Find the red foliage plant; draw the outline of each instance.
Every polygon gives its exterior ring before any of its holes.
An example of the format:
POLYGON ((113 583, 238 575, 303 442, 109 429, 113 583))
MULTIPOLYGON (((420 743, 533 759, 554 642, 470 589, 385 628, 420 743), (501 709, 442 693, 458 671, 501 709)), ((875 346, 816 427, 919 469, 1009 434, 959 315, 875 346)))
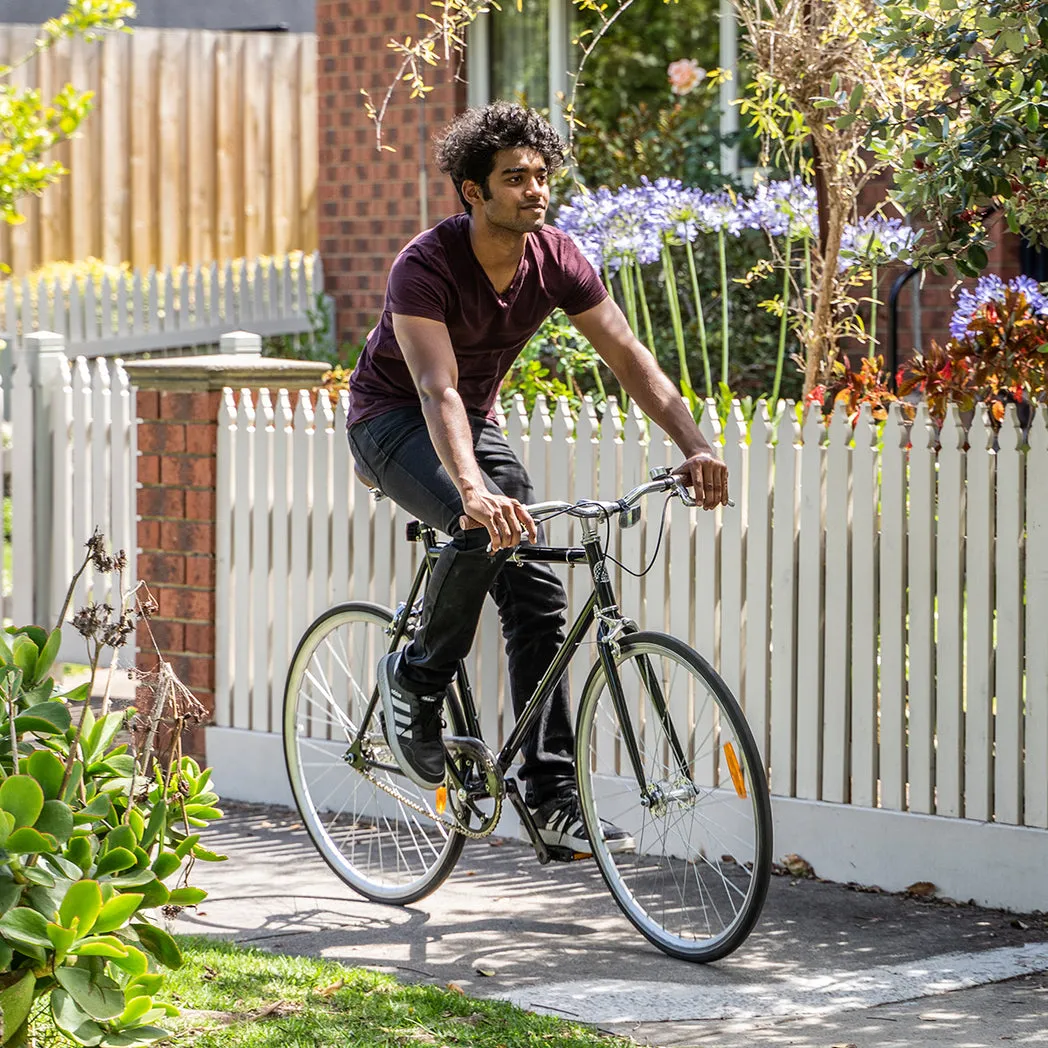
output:
POLYGON ((941 423, 949 403, 956 403, 963 410, 972 410, 977 402, 986 402, 996 423, 1003 419, 1007 403, 1036 402, 1048 392, 1048 316, 1033 315, 1023 291, 1004 289, 1002 299, 987 302, 975 313, 963 338, 949 340, 943 347, 933 341, 928 353, 916 355, 907 367, 900 370, 898 389, 900 397, 917 391, 923 396, 933 417, 941 423))

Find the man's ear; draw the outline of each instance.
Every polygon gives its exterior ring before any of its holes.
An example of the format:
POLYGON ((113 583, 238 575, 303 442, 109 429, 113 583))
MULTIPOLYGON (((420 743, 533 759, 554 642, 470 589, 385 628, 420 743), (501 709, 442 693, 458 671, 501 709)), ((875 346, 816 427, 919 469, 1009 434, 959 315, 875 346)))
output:
POLYGON ((463 181, 462 186, 462 194, 471 206, 476 206, 482 203, 485 199, 483 189, 479 183, 468 179, 463 181))

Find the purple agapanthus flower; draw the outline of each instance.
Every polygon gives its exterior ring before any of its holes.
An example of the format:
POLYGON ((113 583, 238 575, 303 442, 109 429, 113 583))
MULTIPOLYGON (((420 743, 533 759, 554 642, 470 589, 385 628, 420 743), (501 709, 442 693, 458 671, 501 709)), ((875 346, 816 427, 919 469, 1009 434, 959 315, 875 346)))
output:
POLYGON ((814 235, 817 228, 816 196, 814 187, 805 184, 798 178, 759 183, 752 196, 744 204, 743 221, 747 228, 758 229, 773 237, 789 235, 794 238, 814 235))
POLYGON ((887 219, 872 215, 860 218, 857 223, 847 225, 842 238, 839 268, 844 270, 864 262, 879 266, 895 261, 910 261, 917 231, 896 218, 887 219))
POLYGON ((1007 289, 1025 294, 1030 315, 1048 317, 1048 296, 1034 280, 1027 276, 1015 277, 1006 283, 1000 276, 992 274, 980 278, 973 289, 962 289, 957 298, 957 305, 950 322, 950 336, 959 340, 967 336, 972 320, 981 308, 991 302, 1002 302, 1007 289))

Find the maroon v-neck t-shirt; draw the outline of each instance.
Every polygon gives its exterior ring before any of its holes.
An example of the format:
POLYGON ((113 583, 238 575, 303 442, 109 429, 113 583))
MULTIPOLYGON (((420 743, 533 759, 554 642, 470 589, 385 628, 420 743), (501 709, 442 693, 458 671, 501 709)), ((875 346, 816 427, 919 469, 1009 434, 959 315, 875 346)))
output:
POLYGON ((469 215, 459 213, 419 235, 401 251, 390 271, 382 318, 370 334, 350 380, 350 404, 347 426, 398 408, 416 405, 421 401, 393 331, 392 314, 429 318, 446 324, 457 359, 459 374, 458 391, 467 411, 491 415, 502 380, 518 355, 545 319, 559 306, 570 316, 581 314, 599 304, 608 295, 597 273, 568 235, 550 225, 526 235, 524 253, 511 284, 498 294, 471 249, 469 215))

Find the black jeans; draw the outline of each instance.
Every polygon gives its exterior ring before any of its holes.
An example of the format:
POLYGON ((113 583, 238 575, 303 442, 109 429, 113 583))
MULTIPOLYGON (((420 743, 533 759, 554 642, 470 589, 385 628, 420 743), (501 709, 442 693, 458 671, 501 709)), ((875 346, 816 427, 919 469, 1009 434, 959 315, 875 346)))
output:
MULTIPOLYGON (((434 450, 420 407, 396 409, 352 426, 348 434, 350 447, 360 473, 409 513, 452 537, 437 561, 427 590, 419 629, 400 663, 397 682, 413 694, 437 694, 451 682, 459 660, 465 658, 472 646, 486 593, 490 592, 498 608, 506 645, 512 701, 518 715, 548 667, 564 635, 566 596, 561 582, 548 564, 505 565, 505 552, 494 556, 487 553, 488 535, 484 528, 461 529, 462 499, 434 450)), ((567 678, 561 680, 524 747, 521 777, 526 782, 526 798, 532 807, 573 785, 573 739, 567 678)), ((527 503, 536 501, 530 479, 495 423, 481 416, 470 415, 474 451, 488 488, 527 503)))

